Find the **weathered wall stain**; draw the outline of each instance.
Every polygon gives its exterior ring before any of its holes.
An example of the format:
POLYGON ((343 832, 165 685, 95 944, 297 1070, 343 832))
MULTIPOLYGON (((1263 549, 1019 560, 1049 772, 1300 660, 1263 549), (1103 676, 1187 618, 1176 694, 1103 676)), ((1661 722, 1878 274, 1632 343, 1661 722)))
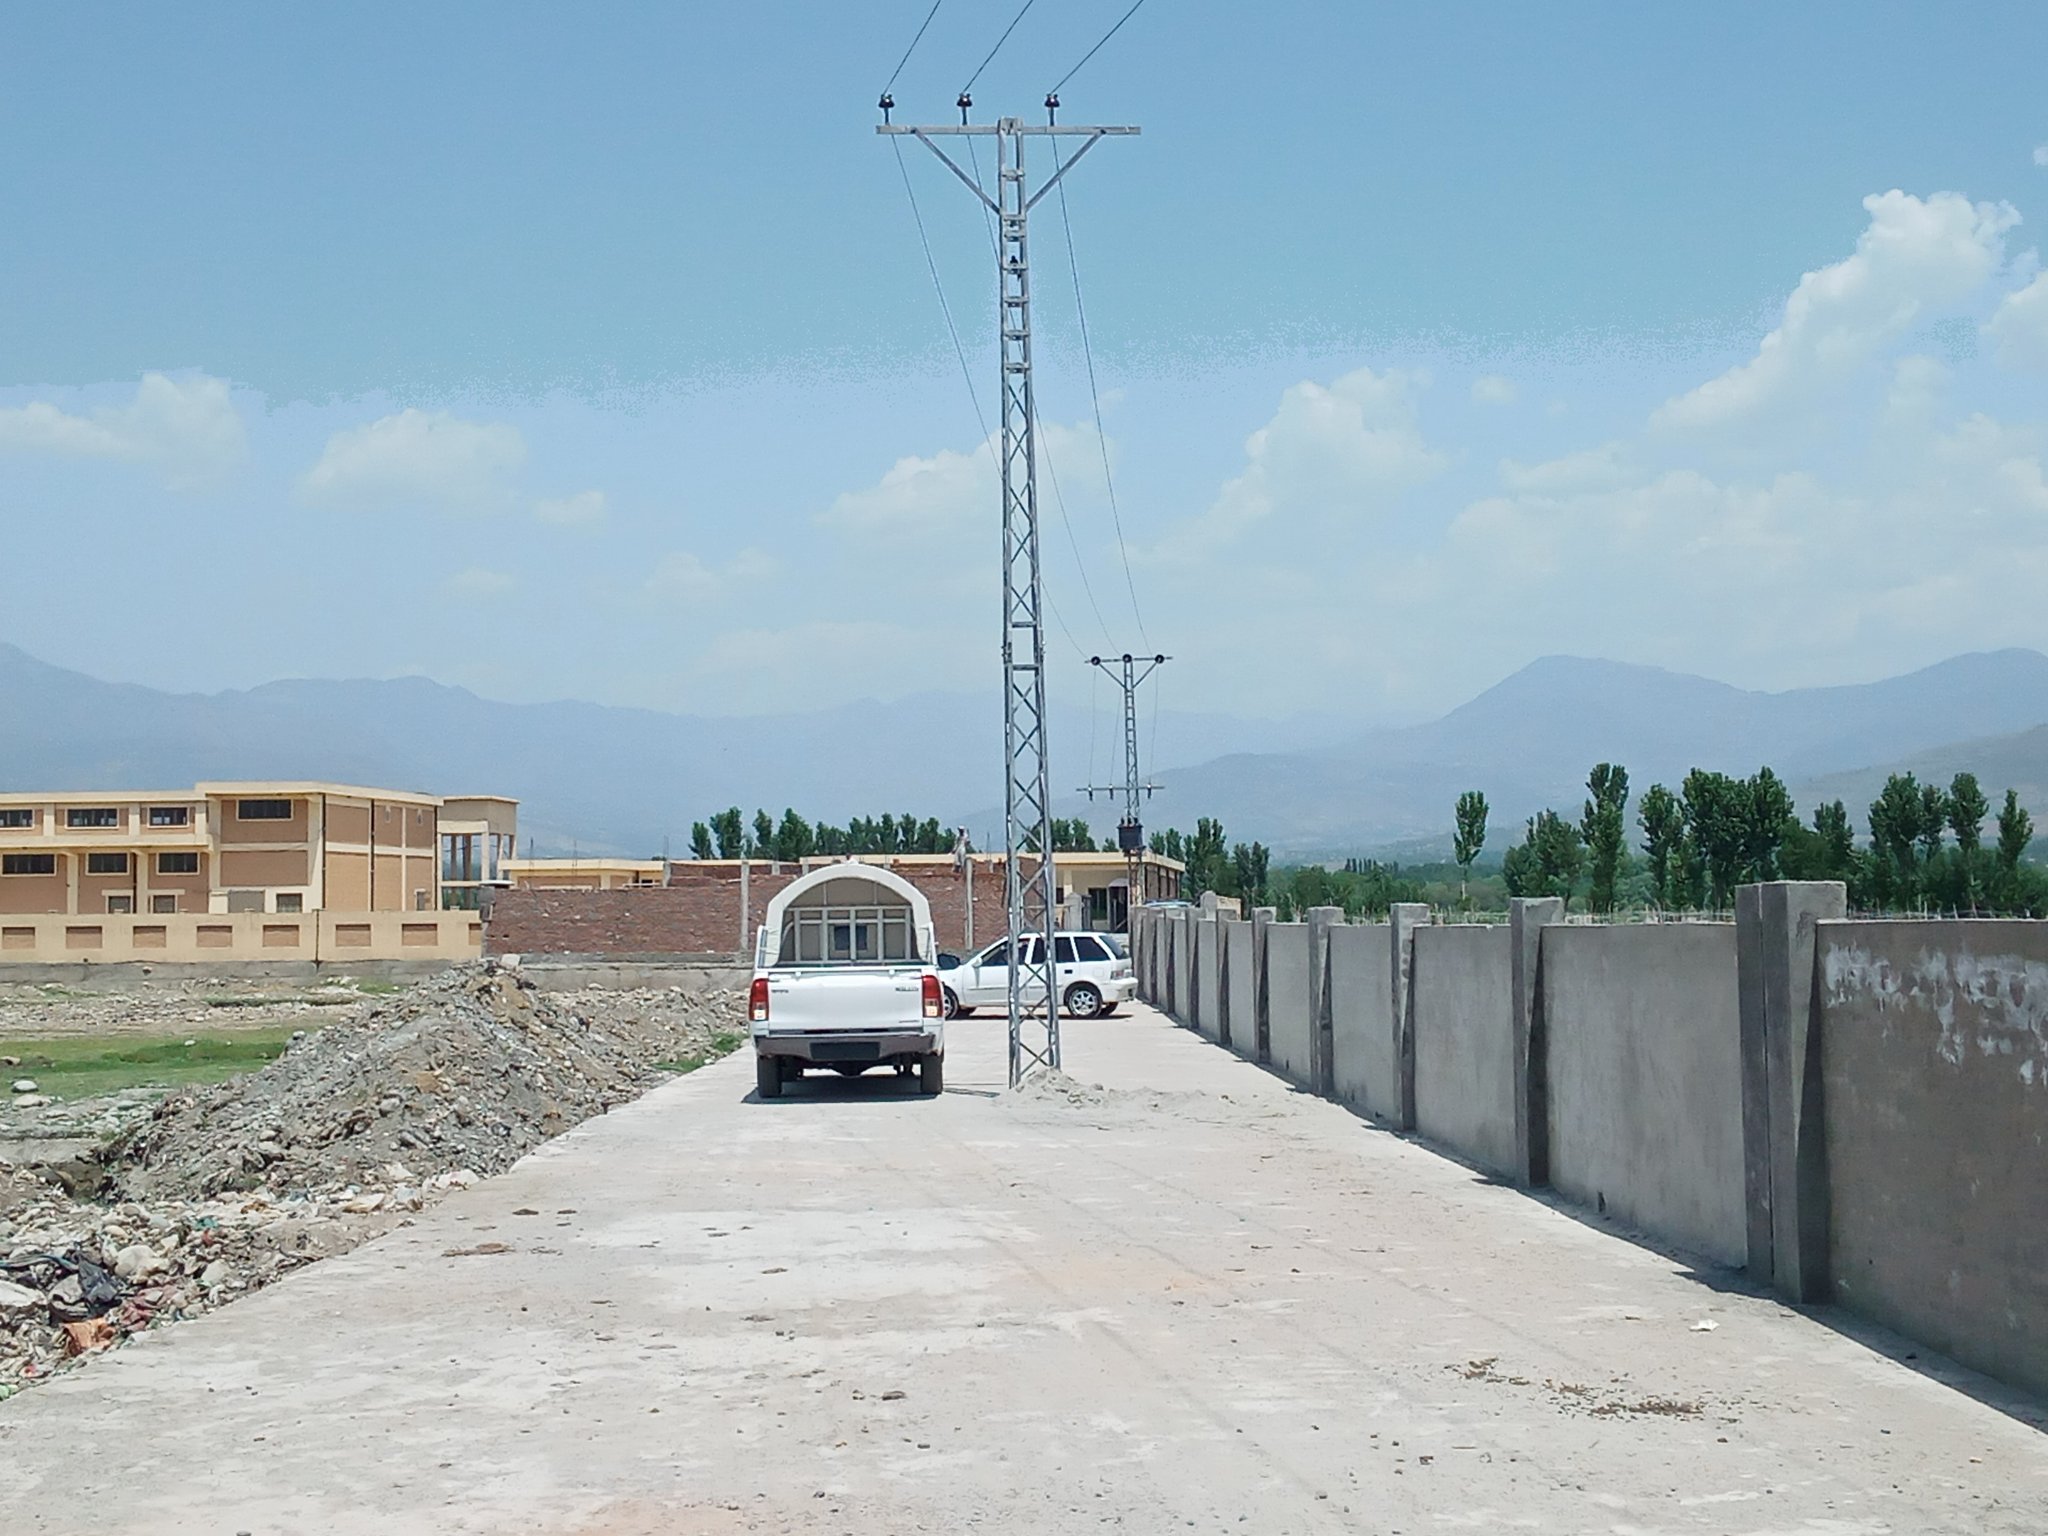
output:
POLYGON ((1899 965, 1859 943, 1834 943, 1823 949, 1823 979, 1828 1007, 1864 1004, 1875 1008, 1883 1021, 1923 1010, 1940 1024, 1933 1054, 1950 1066, 1960 1067, 1971 1049, 1986 1058, 2011 1058, 2021 1083, 2048 1093, 2048 963, 2009 953, 1978 953, 1966 948, 1943 950, 1921 947, 1908 964, 1899 965))

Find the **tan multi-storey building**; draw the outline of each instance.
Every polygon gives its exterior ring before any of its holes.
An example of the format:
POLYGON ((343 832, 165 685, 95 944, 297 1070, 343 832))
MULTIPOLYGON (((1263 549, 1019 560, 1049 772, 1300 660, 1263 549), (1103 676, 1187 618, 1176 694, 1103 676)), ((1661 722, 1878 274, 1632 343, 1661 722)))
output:
POLYGON ((341 912, 421 912, 449 905, 475 907, 483 890, 503 884, 502 865, 516 837, 516 803, 496 796, 449 800, 425 794, 316 782, 216 782, 168 792, 0 792, 0 914, 140 915, 341 912))

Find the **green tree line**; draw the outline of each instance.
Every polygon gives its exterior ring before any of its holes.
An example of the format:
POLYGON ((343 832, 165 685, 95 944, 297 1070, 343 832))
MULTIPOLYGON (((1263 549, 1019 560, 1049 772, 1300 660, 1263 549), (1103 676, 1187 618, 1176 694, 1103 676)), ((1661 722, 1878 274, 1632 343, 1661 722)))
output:
MULTIPOLYGON (((1848 809, 1840 799, 1815 808, 1809 822, 1798 818, 1788 788, 1768 766, 1745 778, 1696 768, 1675 790, 1653 783, 1636 802, 1641 858, 1632 856, 1627 837, 1628 774, 1620 765, 1595 765, 1578 819, 1547 809, 1526 822, 1523 837, 1503 858, 1502 873, 1507 895, 1582 897, 1587 910, 1606 913, 1631 903, 1680 910, 1727 910, 1739 884, 1775 879, 1840 880, 1848 886, 1851 904, 1861 911, 1909 910, 2038 916, 2048 910, 2048 875, 2024 860, 2034 827, 2016 792, 2008 789, 1996 815, 1974 774, 1958 773, 1947 786, 1920 782, 1910 773, 1892 775, 1866 812, 1867 840, 1859 846, 1848 809)), ((1484 839, 1483 819, 1470 838, 1469 794, 1457 805, 1459 862, 1467 867, 1484 839)))
MULTIPOLYGON (((758 809, 749 823, 735 805, 691 825, 690 856, 699 860, 745 858, 793 862, 806 858, 870 855, 945 854, 955 851, 957 833, 936 818, 920 818, 912 814, 853 818, 843 825, 807 820, 790 807, 779 820, 758 809)), ((1081 818, 1054 818, 1052 827, 1055 852, 1086 851, 1096 847, 1089 824, 1081 818)), ((1103 846, 1113 850, 1113 838, 1103 846)))

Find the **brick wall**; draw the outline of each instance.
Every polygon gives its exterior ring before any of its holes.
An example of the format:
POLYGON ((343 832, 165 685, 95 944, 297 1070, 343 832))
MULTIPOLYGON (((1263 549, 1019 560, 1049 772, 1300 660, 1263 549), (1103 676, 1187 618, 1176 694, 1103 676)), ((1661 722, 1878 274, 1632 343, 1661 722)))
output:
MULTIPOLYGON (((485 929, 485 953, 608 955, 733 954, 741 952, 740 879, 736 872, 720 867, 693 869, 686 862, 671 865, 670 885, 606 891, 516 889, 497 895, 485 929)), ((940 946, 958 952, 968 948, 969 877, 950 867, 924 866, 897 871, 926 894, 940 946)), ((1002 866, 981 864, 971 870, 974 942, 985 945, 1001 933, 1005 922, 1002 866)), ((799 875, 764 863, 751 869, 747 881, 749 915, 745 925, 748 948, 770 900, 799 875)))

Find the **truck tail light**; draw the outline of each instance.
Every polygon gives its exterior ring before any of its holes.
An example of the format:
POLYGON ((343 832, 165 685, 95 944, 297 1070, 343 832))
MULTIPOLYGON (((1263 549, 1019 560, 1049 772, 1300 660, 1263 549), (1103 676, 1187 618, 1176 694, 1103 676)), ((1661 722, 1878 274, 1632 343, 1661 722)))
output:
POLYGON ((937 975, 929 972, 922 977, 922 1011, 924 1017, 930 1019, 943 1017, 943 1007, 941 986, 937 975))
POLYGON ((749 1012, 751 1022, 766 1022, 770 1017, 769 999, 769 985, 766 977, 756 977, 751 984, 749 1012))

